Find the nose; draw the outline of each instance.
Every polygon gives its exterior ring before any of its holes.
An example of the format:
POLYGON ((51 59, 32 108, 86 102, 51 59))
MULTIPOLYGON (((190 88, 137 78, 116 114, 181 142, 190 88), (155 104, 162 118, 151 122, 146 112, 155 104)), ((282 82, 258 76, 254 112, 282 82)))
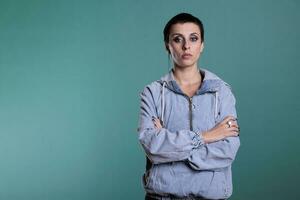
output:
POLYGON ((184 51, 185 50, 190 48, 190 45, 188 41, 186 40, 185 40, 182 47, 184 51))

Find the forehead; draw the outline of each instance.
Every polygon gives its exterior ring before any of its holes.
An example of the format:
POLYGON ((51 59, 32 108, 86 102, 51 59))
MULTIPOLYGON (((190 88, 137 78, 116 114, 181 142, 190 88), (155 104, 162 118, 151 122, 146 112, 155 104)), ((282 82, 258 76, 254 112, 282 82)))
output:
POLYGON ((186 35, 193 33, 199 33, 200 35, 200 29, 198 25, 194 23, 188 22, 186 23, 177 23, 172 25, 170 29, 170 35, 175 33, 179 33, 184 35, 188 34, 186 35))

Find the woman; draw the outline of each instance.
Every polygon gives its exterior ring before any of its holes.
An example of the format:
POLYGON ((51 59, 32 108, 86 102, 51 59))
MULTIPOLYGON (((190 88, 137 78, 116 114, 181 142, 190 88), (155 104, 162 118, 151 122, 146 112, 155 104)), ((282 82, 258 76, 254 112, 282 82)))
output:
POLYGON ((207 70, 198 68, 197 62, 204 48, 204 31, 202 23, 198 18, 186 13, 182 13, 173 17, 166 25, 164 29, 164 36, 165 46, 173 61, 174 65, 168 74, 146 86, 140 94, 141 100, 141 105, 138 130, 140 142, 145 151, 147 158, 146 171, 143 176, 143 183, 146 193, 146 199, 228 199, 232 193, 232 185, 231 166, 240 145, 239 134, 239 129, 236 119, 235 99, 228 84, 212 73, 207 70))

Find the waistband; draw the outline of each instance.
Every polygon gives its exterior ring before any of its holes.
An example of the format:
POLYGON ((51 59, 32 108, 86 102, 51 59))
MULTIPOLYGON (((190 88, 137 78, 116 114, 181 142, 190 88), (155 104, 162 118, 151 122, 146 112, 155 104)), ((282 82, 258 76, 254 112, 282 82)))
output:
MULTIPOLYGON (((145 200, 209 200, 211 199, 207 199, 202 197, 177 197, 173 195, 169 195, 163 196, 157 195, 159 194, 146 193, 145 200)), ((227 200, 225 199, 218 199, 221 200, 227 200)))

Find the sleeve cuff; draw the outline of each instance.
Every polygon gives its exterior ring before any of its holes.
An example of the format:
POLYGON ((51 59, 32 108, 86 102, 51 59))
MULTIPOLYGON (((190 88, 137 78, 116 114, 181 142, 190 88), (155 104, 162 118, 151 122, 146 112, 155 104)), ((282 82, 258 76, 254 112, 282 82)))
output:
POLYGON ((198 148, 203 145, 204 145, 204 141, 202 135, 203 134, 199 132, 197 133, 198 132, 193 132, 194 134, 193 139, 192 137, 193 145, 196 147, 194 148, 198 148))

